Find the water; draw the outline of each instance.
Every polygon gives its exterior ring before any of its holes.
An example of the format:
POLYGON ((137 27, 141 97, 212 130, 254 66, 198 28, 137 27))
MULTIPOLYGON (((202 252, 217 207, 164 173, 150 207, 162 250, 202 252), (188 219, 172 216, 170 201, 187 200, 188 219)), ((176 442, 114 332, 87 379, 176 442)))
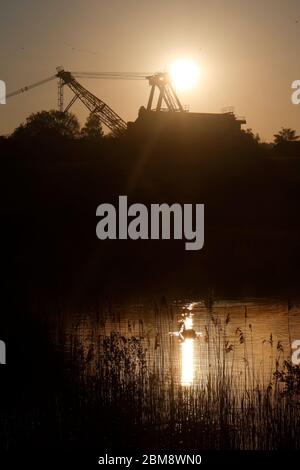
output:
POLYGON ((66 340, 63 346, 67 355, 80 350, 81 354, 76 356, 81 362, 86 375, 96 374, 97 365, 103 358, 103 339, 116 332, 125 339, 136 338, 142 346, 147 367, 150 370, 159 372, 165 382, 172 379, 184 386, 188 386, 207 383, 209 375, 217 375, 221 373, 235 379, 235 385, 254 389, 257 385, 267 387, 272 380, 275 369, 281 366, 284 359, 290 358, 290 345, 293 340, 300 339, 300 303, 289 304, 283 301, 249 299, 236 301, 216 301, 210 306, 203 301, 195 299, 187 302, 177 301, 160 307, 142 304, 102 309, 101 312, 93 312, 73 315, 65 321, 63 327, 66 340), (178 330, 182 312, 192 304, 193 328, 203 334, 200 338, 180 343, 177 337, 170 336, 169 332, 178 330))

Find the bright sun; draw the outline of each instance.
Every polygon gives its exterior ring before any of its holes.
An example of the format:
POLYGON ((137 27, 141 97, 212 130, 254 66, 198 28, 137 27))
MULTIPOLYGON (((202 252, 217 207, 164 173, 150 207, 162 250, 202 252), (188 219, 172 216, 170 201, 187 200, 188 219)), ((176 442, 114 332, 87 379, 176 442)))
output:
POLYGON ((175 87, 180 90, 189 89, 193 87, 197 84, 200 74, 200 70, 197 64, 191 60, 187 59, 179 59, 174 62, 171 66, 169 71, 171 76, 172 81, 175 87))

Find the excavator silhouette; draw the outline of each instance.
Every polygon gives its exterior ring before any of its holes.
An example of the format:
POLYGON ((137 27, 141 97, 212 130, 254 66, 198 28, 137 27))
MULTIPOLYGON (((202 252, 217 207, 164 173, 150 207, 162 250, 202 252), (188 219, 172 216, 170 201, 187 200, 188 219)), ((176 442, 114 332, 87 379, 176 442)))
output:
MULTIPOLYGON (((10 98, 16 96, 47 83, 58 78, 58 110, 64 113, 68 112, 73 105, 77 100, 81 101, 91 114, 95 114, 99 119, 101 123, 105 125, 114 136, 120 136, 127 130, 127 124, 109 105, 85 88, 77 79, 87 79, 126 80, 147 80, 151 88, 146 110, 148 113, 164 111, 186 113, 180 101, 172 84, 170 75, 166 72, 158 72, 153 74, 138 72, 74 72, 66 71, 63 67, 59 66, 56 70, 56 74, 7 94, 5 98, 10 98), (64 89, 67 88, 73 93, 73 97, 66 107, 64 105, 64 89), (155 104, 156 98, 158 103, 155 104)), ((2 98, 4 101, 4 93, 0 91, 0 104, 2 98)))

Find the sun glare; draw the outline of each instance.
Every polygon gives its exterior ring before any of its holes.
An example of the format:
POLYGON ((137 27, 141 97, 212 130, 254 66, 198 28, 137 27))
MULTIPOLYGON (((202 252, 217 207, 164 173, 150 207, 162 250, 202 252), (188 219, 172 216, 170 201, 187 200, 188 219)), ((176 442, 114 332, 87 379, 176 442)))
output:
MULTIPOLYGON (((181 385, 188 386, 192 385, 193 381, 194 367, 194 339, 185 339, 181 344, 181 385)), ((193 321, 192 317, 186 317, 184 321, 186 330, 193 328, 193 321)))
POLYGON ((193 384, 194 364, 194 339, 187 339, 181 343, 181 385, 185 386, 189 386, 193 384))
POLYGON ((179 59, 172 64, 170 68, 170 75, 173 83, 176 88, 182 90, 193 88, 197 84, 200 74, 200 70, 198 66, 194 61, 186 59, 179 59))

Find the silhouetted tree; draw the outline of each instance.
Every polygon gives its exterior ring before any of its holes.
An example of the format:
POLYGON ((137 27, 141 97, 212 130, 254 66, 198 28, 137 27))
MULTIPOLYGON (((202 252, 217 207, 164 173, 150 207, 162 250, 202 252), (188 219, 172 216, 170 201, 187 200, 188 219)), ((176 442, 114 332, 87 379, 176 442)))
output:
POLYGON ((104 134, 103 131, 101 122, 98 116, 92 113, 88 116, 88 117, 86 121, 85 126, 82 128, 81 133, 82 136, 89 139, 93 139, 102 138, 104 134))
POLYGON ((298 140, 299 136, 296 135, 296 131, 290 128, 284 128, 282 127, 278 133, 274 135, 274 142, 275 144, 279 144, 285 142, 292 142, 298 140))
POLYGON ((25 123, 16 128, 12 135, 13 138, 31 137, 35 137, 40 135, 53 137, 57 136, 76 137, 80 135, 80 126, 77 117, 71 113, 65 113, 55 110, 48 111, 44 111, 33 113, 27 118, 25 123))
POLYGON ((242 131, 246 137, 247 136, 249 139, 250 140, 254 142, 259 143, 261 139, 258 133, 254 134, 253 130, 251 128, 247 128, 249 129, 243 130, 242 131))

